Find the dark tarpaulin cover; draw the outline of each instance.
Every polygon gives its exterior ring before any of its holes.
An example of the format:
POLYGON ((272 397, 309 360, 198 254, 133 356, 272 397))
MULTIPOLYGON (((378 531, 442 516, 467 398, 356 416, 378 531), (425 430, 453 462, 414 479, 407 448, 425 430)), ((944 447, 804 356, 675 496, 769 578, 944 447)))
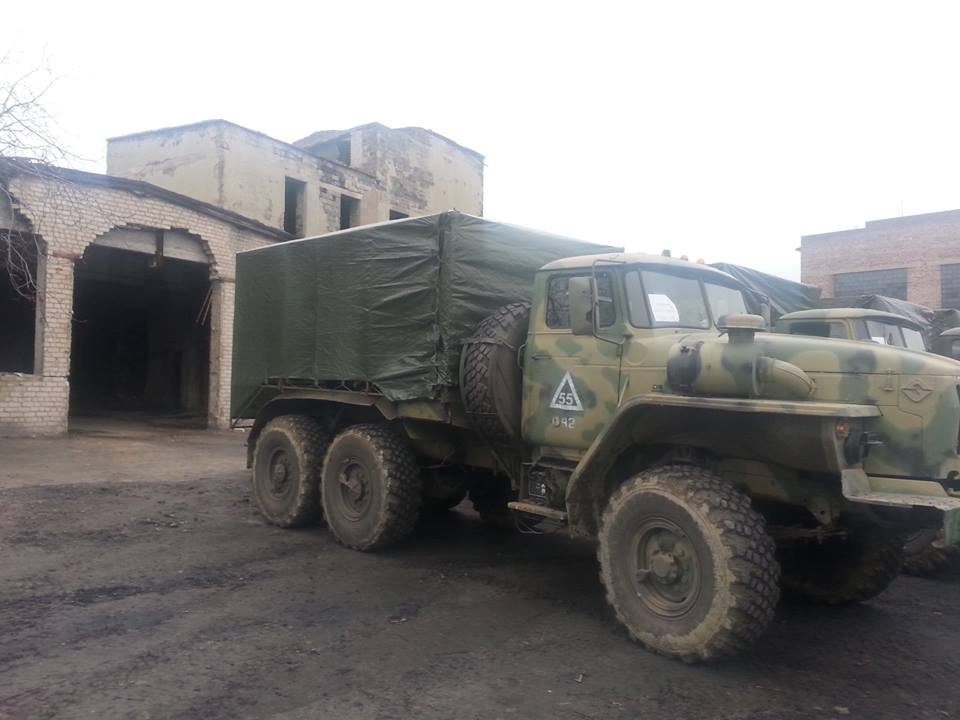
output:
POLYGON ((623 250, 486 220, 455 211, 361 227, 314 238, 291 241, 238 254, 232 377, 232 417, 251 417, 258 409, 253 399, 259 387, 269 379, 304 384, 334 381, 366 381, 392 401, 437 397, 441 387, 455 384, 461 343, 482 319, 506 303, 528 299, 534 272, 548 262, 564 257, 623 250))
POLYGON ((816 286, 800 283, 742 266, 725 263, 713 263, 712 267, 732 275, 750 290, 753 312, 758 312, 760 303, 765 299, 769 302, 773 319, 789 312, 817 308, 821 290, 816 286))

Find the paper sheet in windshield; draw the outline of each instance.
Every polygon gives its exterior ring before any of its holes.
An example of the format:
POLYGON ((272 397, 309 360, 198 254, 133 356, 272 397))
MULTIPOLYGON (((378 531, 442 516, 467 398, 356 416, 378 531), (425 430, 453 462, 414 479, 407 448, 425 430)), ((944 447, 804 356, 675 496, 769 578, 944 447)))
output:
POLYGON ((648 296, 651 312, 655 322, 662 323, 678 323, 680 320, 679 310, 672 300, 666 295, 662 294, 650 293, 648 296))

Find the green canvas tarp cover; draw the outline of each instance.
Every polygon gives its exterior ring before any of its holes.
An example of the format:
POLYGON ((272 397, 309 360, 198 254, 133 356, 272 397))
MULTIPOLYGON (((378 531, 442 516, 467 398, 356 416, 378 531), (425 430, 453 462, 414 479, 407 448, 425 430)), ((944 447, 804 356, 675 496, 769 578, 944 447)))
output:
POLYGON ((263 383, 282 381, 298 385, 335 382, 369 382, 389 400, 434 399, 444 386, 455 385, 461 344, 482 319, 506 303, 529 299, 534 271, 556 258, 623 250, 494 222, 454 211, 435 215, 365 226, 317 237, 291 241, 238 254, 232 380, 232 417, 250 417, 258 410, 254 398, 263 383))
POLYGON ((786 313, 818 307, 821 291, 818 287, 793 281, 747 267, 726 263, 713 263, 712 266, 731 275, 741 282, 748 291, 748 298, 751 302, 753 312, 759 313, 760 302, 768 302, 774 319, 786 313))

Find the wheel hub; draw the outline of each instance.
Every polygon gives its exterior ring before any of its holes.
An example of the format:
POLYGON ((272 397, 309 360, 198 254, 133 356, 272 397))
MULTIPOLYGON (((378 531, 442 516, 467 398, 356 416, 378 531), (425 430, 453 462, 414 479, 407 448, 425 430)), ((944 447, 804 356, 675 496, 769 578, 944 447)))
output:
POLYGON ((677 524, 665 518, 654 518, 640 525, 634 536, 635 551, 631 556, 635 564, 634 587, 638 598, 655 614, 667 617, 679 617, 689 611, 696 601, 701 587, 701 574, 700 565, 692 542, 677 524))
POLYGON ((269 469, 270 491, 274 496, 283 496, 289 487, 291 474, 286 453, 279 449, 271 458, 269 469))
POLYGON ((370 484, 365 468, 354 459, 348 459, 342 466, 338 479, 341 497, 346 514, 353 519, 357 519, 365 513, 370 503, 370 484))
POLYGON ((674 554, 670 553, 657 552, 653 554, 650 560, 650 571, 655 581, 665 584, 671 584, 677 581, 680 575, 681 570, 677 558, 674 554))

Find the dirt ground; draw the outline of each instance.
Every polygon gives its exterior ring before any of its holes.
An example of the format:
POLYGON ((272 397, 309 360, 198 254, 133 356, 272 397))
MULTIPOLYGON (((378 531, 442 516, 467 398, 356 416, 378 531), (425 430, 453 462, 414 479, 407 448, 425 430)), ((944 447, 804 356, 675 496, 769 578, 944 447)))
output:
POLYGON ((606 611, 592 548, 555 534, 524 535, 486 527, 464 507, 422 527, 413 539, 390 553, 366 555, 338 547, 324 528, 288 532, 263 524, 251 503, 241 433, 193 431, 170 427, 101 422, 81 424, 67 439, 0 441, 0 718, 502 718, 885 718, 960 718, 960 572, 939 581, 903 577, 875 602, 839 611, 783 606, 767 636, 749 656, 709 666, 690 666, 651 655, 629 641, 606 611))

